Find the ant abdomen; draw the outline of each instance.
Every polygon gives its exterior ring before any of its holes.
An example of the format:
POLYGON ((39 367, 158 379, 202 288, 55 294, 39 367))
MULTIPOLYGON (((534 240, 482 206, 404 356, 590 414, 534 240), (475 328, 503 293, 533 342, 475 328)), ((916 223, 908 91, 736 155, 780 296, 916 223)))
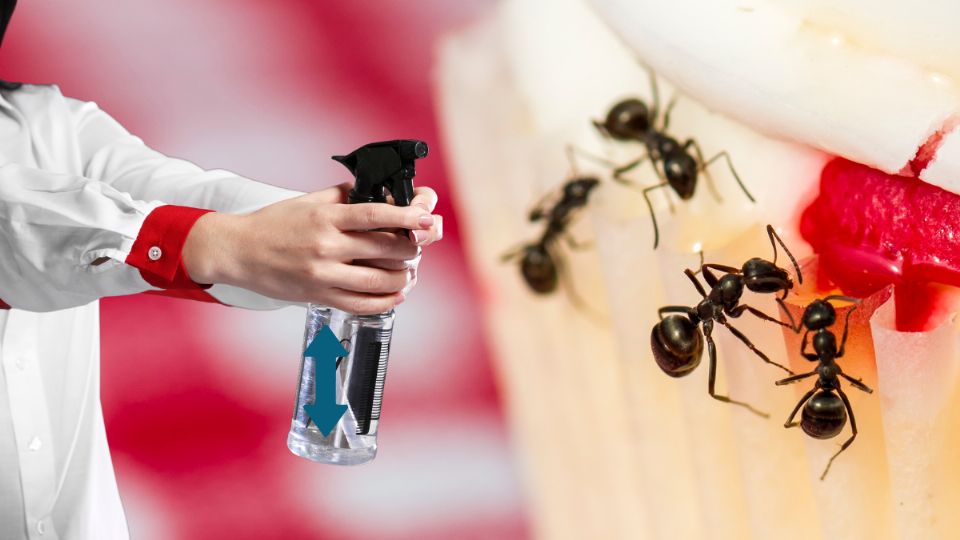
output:
POLYGON ((703 348, 703 338, 697 325, 688 318, 680 315, 668 315, 653 327, 651 334, 651 345, 656 363, 666 374, 672 377, 682 377, 693 371, 700 364, 703 348))
POLYGON ((556 265, 548 251, 540 246, 532 246, 525 249, 521 262, 521 270, 524 280, 533 291, 540 294, 547 294, 556 290, 558 283, 558 273, 556 265))
POLYGON ((807 435, 817 439, 829 439, 839 434, 845 426, 847 419, 847 415, 844 403, 839 396, 830 391, 820 391, 810 398, 803 408, 800 426, 807 435))
POLYGON ((650 113, 646 104, 638 99, 630 98, 619 102, 610 109, 602 127, 612 138, 622 141, 642 139, 650 129, 650 113))

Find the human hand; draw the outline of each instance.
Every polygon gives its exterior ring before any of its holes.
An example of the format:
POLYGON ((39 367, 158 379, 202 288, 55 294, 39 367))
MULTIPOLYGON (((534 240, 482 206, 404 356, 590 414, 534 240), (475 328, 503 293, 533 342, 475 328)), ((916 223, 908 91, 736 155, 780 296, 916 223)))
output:
MULTIPOLYGON (((416 257, 408 260, 383 259, 361 260, 355 260, 354 263, 390 270, 407 270, 410 275, 410 280, 405 288, 401 291, 404 296, 416 285, 418 276, 418 268, 421 257, 421 250, 418 249, 416 257)), ((435 221, 428 231, 411 231, 411 238, 417 246, 424 247, 441 239, 443 235, 443 217, 439 215, 434 215, 435 221)), ((414 191, 414 197, 410 205, 420 207, 430 212, 434 210, 438 201, 438 197, 435 191, 428 187, 417 187, 414 191)), ((407 234, 401 231, 393 231, 402 234, 407 234)))
POLYGON ((442 238, 442 218, 429 214, 436 205, 437 194, 428 188, 417 188, 411 207, 400 207, 376 203, 344 205, 350 184, 335 187, 273 204, 247 215, 212 213, 202 216, 190 231, 183 252, 183 261, 188 274, 197 282, 231 284, 280 300, 319 303, 357 314, 384 313, 401 302, 415 283, 420 248, 442 238), (389 230, 410 229, 410 238, 389 230))

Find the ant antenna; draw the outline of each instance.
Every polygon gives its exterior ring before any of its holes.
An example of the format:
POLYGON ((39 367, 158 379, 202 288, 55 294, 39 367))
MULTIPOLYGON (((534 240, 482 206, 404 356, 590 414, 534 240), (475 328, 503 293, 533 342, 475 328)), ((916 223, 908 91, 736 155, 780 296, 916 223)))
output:
POLYGON ((579 172, 576 161, 576 150, 572 145, 568 144, 565 149, 568 162, 571 172, 574 177, 579 177, 579 172))
POLYGON ((790 329, 794 331, 795 333, 799 333, 803 327, 802 323, 798 324, 789 309, 781 298, 776 298, 776 301, 779 307, 782 311, 787 317, 790 322, 790 329))
POLYGON ((859 305, 861 303, 861 299, 843 295, 829 295, 822 300, 828 302, 832 300, 836 300, 843 301, 859 305))
POLYGON ((841 346, 840 350, 841 356, 845 348, 849 326, 849 320, 854 311, 858 309, 861 303, 860 299, 842 295, 830 295, 822 299, 826 302, 833 300, 837 300, 849 302, 854 304, 853 306, 846 314, 844 322, 843 336, 841 342, 841 346))
POLYGON ((779 243, 791 261, 796 271, 799 285, 803 283, 803 277, 799 266, 795 258, 790 251, 785 245, 782 240, 776 232, 772 225, 768 224, 767 227, 767 231, 774 253, 774 258, 773 263, 776 264, 778 254, 776 244, 779 243))
POLYGON ((700 247, 697 253, 699 254, 699 264, 696 271, 694 275, 700 274, 705 264, 704 250, 702 248, 699 242, 694 245, 695 248, 700 247))
MULTIPOLYGON (((651 66, 638 59, 638 60, 647 73, 649 79, 651 92, 652 109, 650 112, 650 119, 653 120, 659 116, 660 112, 660 97, 656 73, 654 71, 651 66)), ((650 125, 654 125, 652 121, 650 125)))

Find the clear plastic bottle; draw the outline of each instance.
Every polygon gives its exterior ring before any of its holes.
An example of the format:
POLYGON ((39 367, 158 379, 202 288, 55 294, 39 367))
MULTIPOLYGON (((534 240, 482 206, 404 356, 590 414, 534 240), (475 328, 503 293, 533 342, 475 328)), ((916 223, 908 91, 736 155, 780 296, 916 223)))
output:
POLYGON ((347 410, 332 431, 325 437, 311 421, 303 406, 314 402, 316 370, 313 358, 303 356, 298 390, 291 428, 287 440, 288 447, 295 455, 322 463, 351 465, 373 460, 377 451, 377 433, 382 395, 386 373, 394 316, 394 310, 379 315, 359 316, 326 307, 310 304, 308 308, 307 321, 303 347, 304 351, 322 326, 329 326, 348 354, 337 360, 336 375, 336 403, 347 405, 347 410))

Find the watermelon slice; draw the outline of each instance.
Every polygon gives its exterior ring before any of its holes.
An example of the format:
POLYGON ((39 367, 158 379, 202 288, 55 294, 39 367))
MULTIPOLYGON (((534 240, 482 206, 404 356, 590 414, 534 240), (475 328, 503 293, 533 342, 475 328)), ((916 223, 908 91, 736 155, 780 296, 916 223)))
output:
POLYGON ((801 216, 801 234, 819 255, 821 276, 848 294, 864 298, 890 284, 897 288, 898 327, 902 330, 918 330, 926 328, 931 316, 940 311, 943 297, 941 285, 960 287, 960 196, 910 177, 889 174, 838 157, 829 162, 822 171, 819 195, 801 216))

